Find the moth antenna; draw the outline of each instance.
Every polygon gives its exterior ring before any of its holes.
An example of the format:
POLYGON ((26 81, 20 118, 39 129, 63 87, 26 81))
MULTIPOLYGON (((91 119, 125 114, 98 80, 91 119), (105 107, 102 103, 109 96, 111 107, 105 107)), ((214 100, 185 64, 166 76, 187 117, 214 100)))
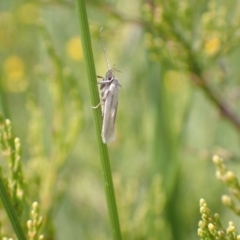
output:
POLYGON ((105 60, 107 65, 108 70, 110 70, 110 66, 108 60, 105 47, 103 40, 103 26, 100 30, 100 37, 103 50, 105 56, 105 60))

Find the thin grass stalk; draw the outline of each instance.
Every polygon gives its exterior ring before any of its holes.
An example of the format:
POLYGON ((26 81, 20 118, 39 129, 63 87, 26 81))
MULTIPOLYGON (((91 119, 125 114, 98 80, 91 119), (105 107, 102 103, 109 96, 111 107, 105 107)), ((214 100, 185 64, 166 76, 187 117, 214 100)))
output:
MULTIPOLYGON (((122 239, 116 203, 111 170, 107 145, 103 144, 101 137, 101 132, 102 118, 100 108, 96 109, 93 109, 94 121, 95 122, 97 138, 100 151, 100 155, 103 172, 105 191, 107 202, 108 211, 112 228, 113 238, 118 240, 122 239)), ((76 4, 77 14, 78 14, 80 31, 83 50, 89 84, 91 96, 92 106, 98 105, 100 101, 96 81, 96 74, 93 56, 91 44, 87 14, 84 0, 75 0, 76 4)))
POLYGON ((2 203, 6 211, 10 221, 14 230, 18 240, 26 240, 26 238, 22 228, 20 224, 16 213, 14 209, 10 199, 8 195, 4 185, 3 182, 1 174, 0 177, 0 197, 2 201, 2 203))

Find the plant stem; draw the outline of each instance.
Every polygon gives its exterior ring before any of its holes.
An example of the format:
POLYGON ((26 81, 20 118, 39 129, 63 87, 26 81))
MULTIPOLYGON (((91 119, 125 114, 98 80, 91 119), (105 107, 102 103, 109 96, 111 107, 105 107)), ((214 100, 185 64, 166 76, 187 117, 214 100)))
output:
MULTIPOLYGON (((121 240, 122 238, 120 228, 116 203, 111 170, 107 145, 103 144, 101 137, 101 130, 102 118, 100 108, 96 109, 93 109, 94 121, 96 126, 96 130, 99 147, 104 180, 105 192, 107 203, 108 211, 112 228, 113 235, 114 239, 121 240)), ((78 14, 80 31, 84 56, 87 72, 92 102, 92 106, 96 106, 100 101, 96 81, 96 75, 91 44, 87 14, 84 0, 75 0, 77 12, 78 14)))
POLYGON ((18 220, 17 214, 16 213, 13 207, 10 199, 8 195, 2 180, 2 176, 0 174, 0 197, 2 201, 4 207, 11 222, 13 228, 16 234, 18 240, 26 240, 26 238, 18 220))

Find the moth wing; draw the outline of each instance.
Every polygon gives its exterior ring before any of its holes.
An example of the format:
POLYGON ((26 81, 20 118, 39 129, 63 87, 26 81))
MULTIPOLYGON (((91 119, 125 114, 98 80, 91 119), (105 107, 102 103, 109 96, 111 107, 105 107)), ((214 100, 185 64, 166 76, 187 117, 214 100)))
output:
POLYGON ((115 124, 116 116, 117 112, 118 100, 118 92, 117 85, 113 84, 110 88, 107 94, 104 106, 103 116, 102 135, 102 139, 105 144, 115 140, 114 128, 115 124))

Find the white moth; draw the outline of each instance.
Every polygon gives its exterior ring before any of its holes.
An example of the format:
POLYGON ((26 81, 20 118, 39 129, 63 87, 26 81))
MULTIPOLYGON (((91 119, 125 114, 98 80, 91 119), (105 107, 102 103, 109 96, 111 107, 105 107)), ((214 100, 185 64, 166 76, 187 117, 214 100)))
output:
POLYGON ((110 69, 102 37, 102 32, 103 28, 101 28, 100 31, 100 35, 103 49, 108 70, 105 76, 106 77, 99 77, 103 80, 97 83, 100 84, 101 95, 100 96, 100 103, 97 107, 101 104, 102 104, 102 113, 103 119, 102 128, 102 132, 101 134, 103 143, 107 144, 108 143, 115 140, 115 136, 114 131, 116 117, 118 104, 118 91, 120 86, 121 86, 118 81, 114 74, 115 69, 110 69))

